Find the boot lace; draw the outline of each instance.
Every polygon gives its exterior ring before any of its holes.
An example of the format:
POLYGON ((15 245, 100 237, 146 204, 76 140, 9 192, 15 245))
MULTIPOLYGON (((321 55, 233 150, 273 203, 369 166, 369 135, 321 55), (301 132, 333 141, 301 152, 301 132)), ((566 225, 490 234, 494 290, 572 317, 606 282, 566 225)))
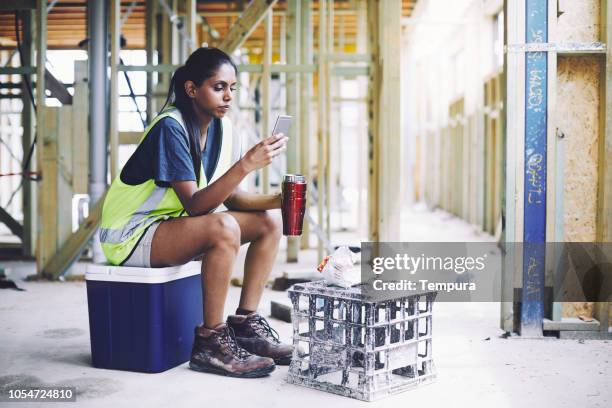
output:
POLYGON ((253 317, 251 321, 256 332, 264 336, 272 339, 276 343, 280 343, 279 336, 278 332, 273 328, 269 324, 266 319, 258 315, 253 317))
POLYGON ((250 356, 251 354, 237 344, 234 331, 231 327, 228 326, 220 333, 218 338, 220 343, 228 346, 239 360, 244 360, 250 356))

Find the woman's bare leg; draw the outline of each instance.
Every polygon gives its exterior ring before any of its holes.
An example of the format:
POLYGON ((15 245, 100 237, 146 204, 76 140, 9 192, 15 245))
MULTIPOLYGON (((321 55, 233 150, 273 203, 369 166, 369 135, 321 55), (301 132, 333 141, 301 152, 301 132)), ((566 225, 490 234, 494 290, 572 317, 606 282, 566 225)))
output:
POLYGON ((202 263, 202 283, 204 319, 205 327, 211 328, 223 322, 224 308, 230 279, 233 269, 236 256, 240 246, 240 228, 235 218, 225 213, 218 213, 193 217, 182 217, 162 222, 156 231, 153 239, 151 253, 151 265, 155 267, 179 265, 189 262, 200 255, 205 254, 202 263))
POLYGON ((239 307, 246 310, 257 310, 262 294, 278 252, 279 242, 282 235, 282 225, 279 211, 228 211, 227 213, 235 218, 240 228, 241 243, 250 242, 245 261, 243 283, 240 300, 239 307))

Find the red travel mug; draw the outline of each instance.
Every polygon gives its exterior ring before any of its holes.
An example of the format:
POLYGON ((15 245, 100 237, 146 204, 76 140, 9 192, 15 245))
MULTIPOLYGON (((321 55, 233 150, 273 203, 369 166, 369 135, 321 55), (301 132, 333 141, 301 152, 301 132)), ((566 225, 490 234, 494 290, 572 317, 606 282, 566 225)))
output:
POLYGON ((297 174, 289 174, 284 176, 282 184, 281 207, 283 226, 283 235, 288 236, 297 236, 301 235, 306 204, 306 198, 307 184, 304 176, 297 174))

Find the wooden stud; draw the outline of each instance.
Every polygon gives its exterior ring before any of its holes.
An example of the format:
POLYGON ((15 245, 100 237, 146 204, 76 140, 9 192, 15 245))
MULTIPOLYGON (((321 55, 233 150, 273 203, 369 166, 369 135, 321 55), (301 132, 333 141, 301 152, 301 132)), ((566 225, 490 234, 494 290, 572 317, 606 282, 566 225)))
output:
MULTIPOLYGON (((29 179, 24 179, 22 199, 23 219, 22 250, 24 255, 29 257, 35 255, 36 242, 37 238, 37 184, 29 179)), ((22 143, 24 155, 29 153, 31 147, 34 140, 34 124, 35 114, 25 80, 22 80, 21 86, 22 98, 22 126, 23 132, 22 143)), ((22 66, 29 67, 33 66, 34 56, 34 46, 33 35, 34 31, 33 11, 25 11, 21 12, 22 20, 23 41, 22 48, 22 66)), ((36 152, 34 151, 29 166, 29 171, 36 171, 37 167, 36 152)), ((27 80, 31 84, 33 79, 28 75, 27 80)))
POLYGON ((89 134, 88 125, 89 99, 88 95, 89 93, 87 75, 88 77, 88 66, 87 61, 75 61, 75 78, 73 102, 72 129, 73 140, 72 141, 73 159, 72 169, 73 167, 72 185, 75 194, 87 194, 88 190, 89 152, 89 134))
MULTIPOLYGON (((368 85, 368 140, 367 144, 368 152, 368 201, 367 212, 369 217, 368 222, 368 233, 370 241, 379 241, 379 229, 378 225, 379 213, 378 197, 380 192, 378 190, 379 186, 376 171, 378 167, 378 149, 376 145, 378 133, 379 113, 379 99, 380 93, 379 82, 380 70, 376 68, 370 70, 368 85)), ((378 61, 379 56, 378 7, 378 3, 369 0, 367 4, 368 40, 368 51, 371 55, 373 67, 378 61)))
POLYGON ((58 238, 57 233, 58 225, 57 221, 58 205, 58 145, 58 138, 60 123, 60 108, 56 107, 45 107, 42 105, 38 105, 37 112, 44 115, 45 130, 44 134, 37 136, 42 139, 39 140, 41 149, 39 150, 40 170, 43 179, 39 183, 39 219, 37 264, 39 273, 42 271, 43 267, 56 251, 58 238))
MULTIPOLYGON (((319 15, 318 26, 319 30, 318 45, 317 83, 318 103, 317 111, 318 109, 317 160, 317 221, 321 229, 324 225, 324 195, 326 191, 325 180, 325 141, 328 136, 327 121, 327 110, 325 93, 327 92, 327 87, 325 71, 326 67, 325 62, 327 51, 327 0, 319 0, 319 15)), ((324 242, 319 237, 317 246, 318 254, 317 259, 322 259, 324 255, 324 242)))
MULTIPOLYGON (((311 115, 310 117, 313 82, 312 73, 301 73, 300 102, 300 158, 301 172, 310 184, 312 177, 310 166, 311 126, 311 115)), ((300 37, 301 49, 301 62, 304 66, 313 64, 313 45, 312 16, 311 0, 302 0, 301 19, 301 33, 300 37)), ((309 249, 310 229, 309 222, 305 222, 301 239, 301 249, 309 249)))
POLYGON ((377 4, 378 9, 376 26, 379 31, 377 37, 377 51, 373 56, 372 70, 379 70, 378 79, 374 84, 379 90, 377 127, 374 136, 374 148, 378 150, 374 175, 378 180, 377 194, 376 199, 378 208, 376 221, 378 233, 378 240, 391 241, 400 241, 400 218, 403 188, 395 182, 397 175, 397 169, 401 168, 401 115, 400 108, 401 90, 400 81, 401 53, 397 52, 401 45, 401 0, 388 0, 377 4))
POLYGON ((598 174, 600 195, 599 193, 597 212, 597 240, 600 242, 612 242, 612 27, 612 1, 602 1, 602 40, 608 44, 606 53, 606 57, 604 77, 601 82, 605 84, 604 95, 605 99, 601 105, 606 110, 600 115, 605 122, 603 123, 604 129, 600 134, 599 153, 599 170, 598 174))
POLYGON ((143 132, 139 131, 123 131, 125 132, 120 132, 118 133, 119 139, 119 144, 121 145, 138 144, 143 135, 143 132))
MULTIPOLYGON (((262 127, 262 138, 269 137, 272 130, 270 126, 270 110, 271 105, 270 100, 271 96, 270 81, 271 81, 270 68, 272 61, 272 49, 273 19, 272 10, 271 7, 265 17, 264 24, 266 35, 266 39, 264 47, 263 66, 263 70, 261 84, 262 127)), ((261 182, 262 194, 269 194, 269 167, 267 166, 262 169, 261 174, 262 175, 261 182)))
MULTIPOLYGON (((612 242, 612 45, 612 1, 602 0, 600 6, 600 24, 601 30, 599 39, 607 44, 604 69, 600 81, 601 87, 600 116, 598 186, 599 190, 597 208, 597 227, 596 238, 598 242, 612 242)), ((597 302, 594 306, 594 316, 600 323, 600 332, 609 332, 609 324, 610 302, 597 302)))
POLYGON ((331 241, 331 203, 332 189, 336 186, 331 180, 331 170, 332 166, 331 161, 332 140, 334 139, 330 120, 332 107, 331 101, 332 93, 332 87, 330 79, 330 63, 327 55, 334 52, 334 0, 328 0, 327 5, 328 9, 326 14, 327 20, 326 39, 326 53, 324 61, 324 69, 322 73, 325 78, 324 82, 326 85, 324 90, 325 106, 326 113, 325 120, 326 137, 324 140, 324 174, 321 176, 325 178, 325 191, 321 191, 322 197, 324 196, 325 222, 320 225, 324 228, 327 241, 331 241))
MULTIPOLYGON (((44 142, 46 131, 45 116, 46 112, 45 105, 45 71, 47 27, 47 5, 46 0, 37 0, 36 23, 36 46, 37 50, 36 57, 36 104, 37 108, 36 115, 37 149, 37 167, 44 174, 42 167, 43 162, 42 157, 45 148, 44 142)), ((45 260, 43 257, 47 255, 52 244, 46 244, 44 248, 40 248, 40 233, 39 231, 36 246, 37 269, 40 274, 45 260)), ((38 206, 38 215, 49 211, 47 202, 53 199, 45 194, 39 195, 38 206)), ((38 228, 44 230, 45 226, 40 219, 37 223, 38 228)), ((49 178, 56 179, 53 173, 49 178)), ((40 186, 39 188, 40 193, 44 191, 40 186)))
MULTIPOLYGON (((162 29, 159 37, 158 46, 160 50, 158 61, 158 65, 172 65, 171 37, 172 33, 172 26, 169 20, 160 13, 155 13, 155 20, 162 23, 156 25, 162 29)), ((169 86, 172 73, 170 72, 161 75, 162 80, 160 82, 163 90, 167 91, 169 86)))
MULTIPOLYGON (((522 175, 523 163, 524 139, 520 136, 524 134, 524 105, 525 91, 523 86, 516 85, 525 83, 525 62, 522 54, 506 52, 504 60, 504 72, 506 72, 506 93, 505 97, 506 115, 506 202, 506 221, 505 242, 511 245, 522 240, 523 232, 523 179, 522 175)), ((514 288, 519 286, 522 272, 521 251, 517 250, 515 259, 506 259, 505 272, 502 276, 502 298, 500 324, 502 329, 507 332, 515 331, 513 299, 514 288)), ((523 2, 504 2, 504 9, 505 45, 524 43, 525 11, 523 2)))
MULTIPOLYGON (((72 143, 73 139, 73 129, 72 124, 73 110, 73 106, 62 106, 59 110, 57 129, 55 129, 57 137, 57 155, 56 159, 57 179, 56 183, 58 203, 54 220, 56 226, 57 234, 56 248, 62 245, 72 233, 72 199, 74 194, 73 187, 73 147, 72 143)), ((44 177, 42 183, 46 182, 44 177)))
MULTIPOLYGON (((299 118, 300 112, 300 73, 288 73, 286 76, 286 106, 287 114, 293 117, 293 123, 287 136, 289 137, 287 149, 287 173, 294 174, 300 172, 300 156, 299 151, 301 136, 301 130, 299 118)), ((301 43, 300 39, 301 33, 300 27, 301 23, 301 18, 300 13, 302 9, 301 0, 288 0, 287 5, 287 12, 282 21, 286 20, 287 50, 286 54, 287 60, 282 62, 296 65, 300 64, 301 58, 301 43)), ((296 237, 287 237, 287 262, 297 262, 300 238, 296 237)))
POLYGON ((190 54, 198 48, 196 31, 196 27, 197 11, 196 13, 197 1, 195 0, 186 0, 186 19, 187 35, 186 44, 187 54, 190 54))

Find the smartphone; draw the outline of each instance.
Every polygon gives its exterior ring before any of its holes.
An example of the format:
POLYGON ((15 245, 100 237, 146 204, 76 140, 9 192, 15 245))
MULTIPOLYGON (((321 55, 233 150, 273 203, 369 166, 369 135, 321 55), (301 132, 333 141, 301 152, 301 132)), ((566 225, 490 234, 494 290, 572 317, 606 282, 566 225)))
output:
POLYGON ((279 115, 276 120, 276 121, 272 134, 273 135, 280 133, 283 133, 286 138, 290 135, 288 134, 291 124, 292 120, 292 116, 284 115, 279 115))

